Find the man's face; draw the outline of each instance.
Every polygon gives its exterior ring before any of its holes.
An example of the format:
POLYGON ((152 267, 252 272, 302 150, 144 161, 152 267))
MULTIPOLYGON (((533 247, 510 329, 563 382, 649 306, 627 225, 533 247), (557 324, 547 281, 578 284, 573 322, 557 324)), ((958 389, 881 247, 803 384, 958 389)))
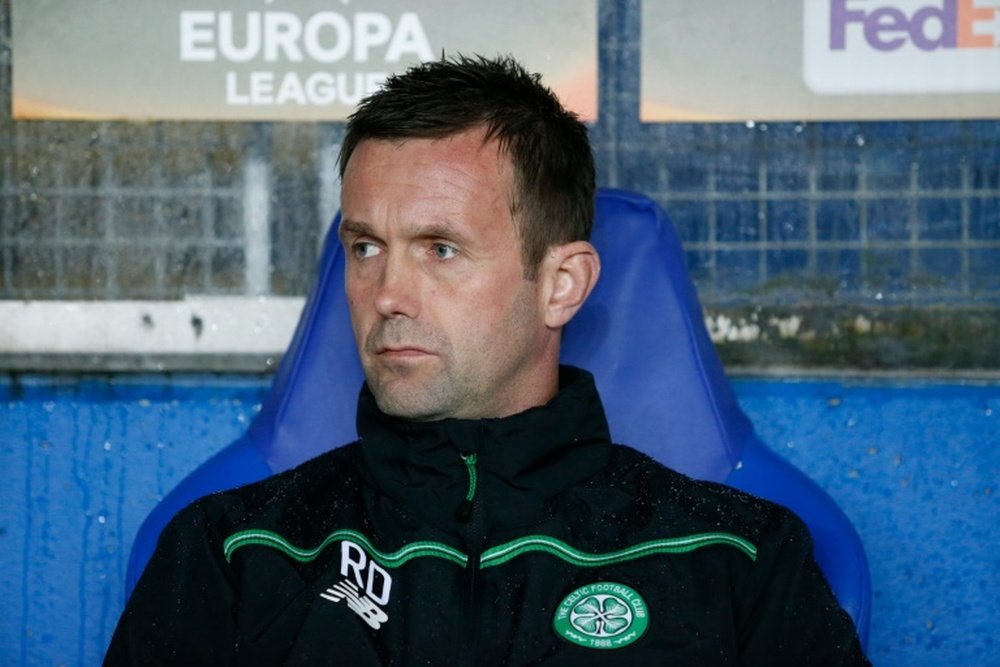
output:
POLYGON ((551 343, 551 332, 546 330, 538 281, 525 280, 520 241, 512 216, 513 166, 494 140, 484 143, 481 129, 441 139, 365 140, 358 145, 346 168, 342 190, 342 222, 339 233, 347 254, 346 289, 356 340, 367 381, 381 409, 388 414, 419 420, 507 416, 546 401, 538 396, 543 353, 551 343))

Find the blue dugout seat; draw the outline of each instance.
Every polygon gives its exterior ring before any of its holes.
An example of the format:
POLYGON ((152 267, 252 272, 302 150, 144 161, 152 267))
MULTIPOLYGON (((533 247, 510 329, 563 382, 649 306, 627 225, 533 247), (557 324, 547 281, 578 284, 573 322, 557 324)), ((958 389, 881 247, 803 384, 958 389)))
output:
MULTIPOLYGON (((638 448, 667 465, 692 477, 721 482, 785 505, 795 511, 811 529, 815 555, 842 606, 854 620, 863 646, 867 646, 871 592, 868 565, 860 539, 844 513, 817 485, 761 442, 736 400, 705 327, 701 308, 686 270, 683 249, 661 207, 643 195, 605 188, 598 193, 596 222, 592 241, 600 253, 603 267, 600 281, 583 309, 565 330, 561 360, 592 371, 604 402, 614 440, 638 448)), ((294 466, 329 449, 356 439, 355 422, 356 398, 364 377, 357 356, 343 289, 344 255, 334 228, 326 239, 317 277, 288 350, 282 360, 262 408, 246 433, 191 473, 157 505, 139 529, 129 561, 125 590, 130 594, 152 553, 159 533, 175 512, 203 495, 256 481, 294 466)))

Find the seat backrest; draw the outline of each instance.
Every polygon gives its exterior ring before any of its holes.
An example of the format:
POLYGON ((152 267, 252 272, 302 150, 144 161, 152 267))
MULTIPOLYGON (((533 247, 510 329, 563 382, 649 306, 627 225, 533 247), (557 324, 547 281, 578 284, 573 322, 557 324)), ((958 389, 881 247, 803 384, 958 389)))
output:
MULTIPOLYGON (((602 275, 594 292, 563 334, 562 361, 591 370, 604 401, 613 438, 643 451, 672 468, 696 478, 729 483, 786 504, 802 516, 814 535, 816 555, 842 605, 854 618, 863 642, 867 639, 867 615, 871 600, 867 566, 858 536, 836 504, 799 471, 768 451, 756 438, 751 425, 735 398, 704 324, 702 311, 686 269, 682 247, 664 212, 649 198, 625 191, 602 189, 598 195, 593 242, 602 258, 602 275)), ((325 243, 316 284, 309 295, 297 329, 261 409, 247 433, 193 473, 161 502, 140 529, 130 561, 127 587, 130 592, 153 550, 159 531, 176 511, 201 495, 257 480, 294 466, 333 447, 354 440, 356 397, 363 381, 343 290, 344 256, 334 226, 325 243)))
MULTIPOLYGON (((679 241, 657 205, 644 196, 605 190, 597 197, 597 222, 592 239, 602 258, 602 275, 594 292, 564 332, 562 360, 593 372, 607 410, 614 439, 645 451, 667 465, 693 477, 723 481, 740 458, 741 447, 753 430, 736 402, 703 323, 702 312, 687 274, 679 241), (682 443, 699 443, 695 448, 682 443)), ((343 289, 344 253, 334 232, 327 237, 319 278, 275 381, 249 434, 271 470, 282 471, 356 437, 354 422, 357 393, 363 381, 343 289)))

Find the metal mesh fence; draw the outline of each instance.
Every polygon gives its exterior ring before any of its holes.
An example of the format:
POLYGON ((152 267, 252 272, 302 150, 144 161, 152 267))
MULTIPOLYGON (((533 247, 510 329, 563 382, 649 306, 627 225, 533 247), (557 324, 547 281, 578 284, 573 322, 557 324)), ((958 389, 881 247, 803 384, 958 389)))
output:
POLYGON ((642 126, 624 151, 622 179, 661 200, 679 229, 688 253, 689 263, 705 299, 717 301, 752 298, 766 302, 830 302, 855 301, 898 303, 996 303, 1000 286, 1000 122, 899 123, 875 123, 642 126))
POLYGON ((13 122, 6 125, 0 224, 0 297, 36 299, 173 299, 188 293, 221 294, 261 293, 300 294, 308 285, 318 234, 316 153, 323 150, 318 141, 321 127, 305 125, 262 126, 254 124, 100 123, 13 122), (263 239, 252 226, 254 207, 264 210, 263 239), (262 249, 268 255, 255 264, 251 256, 262 249))

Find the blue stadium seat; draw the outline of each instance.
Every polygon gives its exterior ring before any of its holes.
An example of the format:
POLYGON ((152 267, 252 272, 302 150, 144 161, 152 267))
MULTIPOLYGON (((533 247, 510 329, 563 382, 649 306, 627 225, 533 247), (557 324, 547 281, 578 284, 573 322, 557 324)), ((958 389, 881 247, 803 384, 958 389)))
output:
MULTIPOLYGON (((859 537, 839 507, 805 475, 768 449, 756 436, 752 426, 737 403, 705 327, 701 308, 685 267, 684 254, 674 230, 662 210, 646 196, 606 188, 599 192, 593 240, 603 263, 601 279, 589 301, 565 331, 562 359, 592 371, 605 403, 613 438, 642 450, 671 467, 693 477, 726 483, 790 507, 807 523, 814 539, 816 557, 843 607, 854 619, 863 646, 867 645, 870 607, 870 582, 867 562, 859 537)), ((316 284, 309 296, 291 344, 280 365, 262 409, 246 433, 192 473, 161 501, 141 526, 130 557, 126 588, 130 593, 152 553, 160 530, 178 510, 204 494, 252 482, 288 468, 357 437, 354 424, 356 397, 364 378, 356 355, 343 288, 344 256, 335 232, 327 237, 316 284)))

